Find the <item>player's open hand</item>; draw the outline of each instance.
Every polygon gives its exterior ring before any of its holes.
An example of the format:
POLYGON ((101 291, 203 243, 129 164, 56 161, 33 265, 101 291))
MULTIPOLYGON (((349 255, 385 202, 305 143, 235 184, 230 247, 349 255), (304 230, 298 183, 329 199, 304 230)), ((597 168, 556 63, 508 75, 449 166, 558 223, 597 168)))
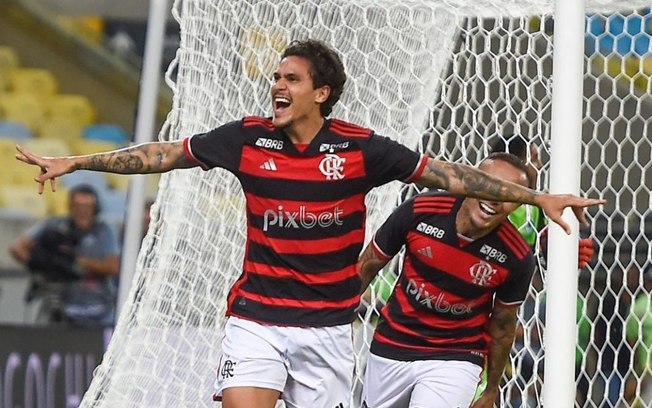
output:
POLYGON ((68 158, 58 158, 42 157, 30 152, 21 146, 16 145, 17 152, 16 159, 28 164, 38 166, 40 169, 40 174, 33 179, 39 184, 38 193, 43 194, 45 183, 49 180, 52 191, 56 191, 56 178, 73 170, 72 164, 68 158))
POLYGON ((578 220, 584 227, 589 225, 584 213, 584 208, 591 206, 603 204, 607 201, 603 199, 596 199, 584 198, 568 194, 545 194, 540 196, 536 204, 543 210, 550 220, 558 224, 568 234, 572 233, 570 227, 562 218, 562 213, 566 207, 570 207, 578 220))

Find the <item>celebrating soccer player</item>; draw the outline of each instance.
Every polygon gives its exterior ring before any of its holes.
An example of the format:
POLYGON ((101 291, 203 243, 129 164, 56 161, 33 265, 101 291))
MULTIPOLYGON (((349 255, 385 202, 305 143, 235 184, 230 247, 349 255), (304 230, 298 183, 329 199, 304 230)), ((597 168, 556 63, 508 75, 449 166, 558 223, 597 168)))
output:
POLYGON ((349 405, 354 359, 351 337, 351 325, 359 298, 360 283, 356 263, 364 242, 365 196, 372 188, 397 180, 490 200, 521 202, 540 206, 552 220, 569 230, 562 218, 562 211, 570 206, 580 221, 584 221, 583 208, 603 201, 568 195, 554 195, 539 193, 517 184, 503 181, 471 167, 427 158, 371 130, 336 119, 327 119, 343 90, 346 78, 341 60, 331 48, 316 40, 293 41, 283 53, 271 87, 272 118, 248 117, 178 141, 147 143, 114 151, 92 155, 52 158, 37 156, 20 147, 17 159, 40 167, 41 174, 36 177, 41 193, 49 180, 55 188, 55 178, 78 169, 84 169, 125 174, 162 172, 199 166, 207 170, 218 167, 231 171, 239 180, 246 196, 247 242, 242 274, 228 295, 228 315, 216 385, 216 397, 222 398, 224 407, 273 407, 280 396, 291 407, 345 407, 349 405))
MULTIPOLYGON (((381 311, 365 373, 364 403, 370 408, 429 407, 467 407, 471 405, 486 358, 487 382, 485 390, 472 408, 493 407, 500 381, 515 335, 517 310, 527 293, 536 262, 530 248, 507 217, 519 204, 459 197, 445 193, 428 193, 419 195, 402 204, 377 231, 373 240, 360 257, 360 273, 364 288, 402 247, 406 247, 403 269, 391 297, 381 311)), ((524 186, 528 185, 527 168, 518 157, 505 153, 494 153, 481 163, 480 168, 492 175, 524 186)))

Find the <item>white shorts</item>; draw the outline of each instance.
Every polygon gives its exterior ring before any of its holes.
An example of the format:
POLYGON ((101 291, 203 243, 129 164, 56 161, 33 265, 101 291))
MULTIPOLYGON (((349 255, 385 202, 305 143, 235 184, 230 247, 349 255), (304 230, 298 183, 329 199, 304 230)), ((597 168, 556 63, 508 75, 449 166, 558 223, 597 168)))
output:
POLYGON ((229 317, 226 324, 222 346, 222 353, 215 383, 215 396, 221 396, 222 390, 232 387, 258 387, 276 390, 282 393, 281 397, 288 408, 325 407, 349 407, 355 358, 352 341, 352 330, 351 325, 318 328, 306 327, 287 327, 267 325, 235 317, 229 317))
POLYGON ((366 368, 363 392, 363 400, 368 408, 466 408, 471 405, 483 368, 471 362, 459 361, 431 360, 415 361, 397 361, 370 354, 366 368))

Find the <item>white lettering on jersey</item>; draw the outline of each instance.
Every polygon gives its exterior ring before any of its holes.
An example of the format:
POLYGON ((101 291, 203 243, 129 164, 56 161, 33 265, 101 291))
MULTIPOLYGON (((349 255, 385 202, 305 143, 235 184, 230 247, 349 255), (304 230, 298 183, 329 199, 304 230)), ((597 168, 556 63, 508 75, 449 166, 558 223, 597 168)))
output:
POLYGON ((349 142, 347 141, 348 142, 344 142, 333 144, 323 143, 320 145, 319 152, 323 152, 328 151, 332 152, 336 150, 340 150, 345 149, 349 147, 349 142))
POLYGON ((483 254, 487 256, 487 260, 492 258, 496 260, 501 263, 504 263, 507 259, 507 255, 490 246, 486 244, 485 244, 481 247, 480 252, 483 254))
POLYGON ((423 222, 420 222, 417 226, 416 230, 425 234, 430 235, 436 238, 440 239, 444 237, 445 233, 445 231, 435 226, 433 226, 423 222))
POLYGON ((474 302, 464 303, 451 303, 445 299, 445 294, 443 293, 430 294, 425 288, 425 283, 418 284, 414 279, 410 279, 405 289, 407 294, 413 297, 416 301, 430 309, 442 313, 450 313, 454 315, 458 315, 469 314, 473 312, 472 307, 476 305, 474 302))
POLYGON ((322 160, 319 165, 319 169, 321 173, 325 175, 327 180, 339 180, 344 178, 343 170, 343 164, 345 163, 346 159, 339 156, 335 154, 326 154, 322 160))
POLYGON ((305 206, 300 206, 298 211, 293 212, 284 210, 281 205, 276 209, 268 209, 263 214, 263 231, 268 231, 270 226, 276 226, 286 228, 312 228, 316 226, 325 228, 334 225, 344 225, 341 216, 343 212, 339 207, 335 207, 332 212, 322 212, 317 214, 307 211, 305 206))
POLYGON ((283 149, 283 141, 281 140, 277 140, 266 138, 258 138, 255 143, 256 146, 270 149, 281 150, 283 149))

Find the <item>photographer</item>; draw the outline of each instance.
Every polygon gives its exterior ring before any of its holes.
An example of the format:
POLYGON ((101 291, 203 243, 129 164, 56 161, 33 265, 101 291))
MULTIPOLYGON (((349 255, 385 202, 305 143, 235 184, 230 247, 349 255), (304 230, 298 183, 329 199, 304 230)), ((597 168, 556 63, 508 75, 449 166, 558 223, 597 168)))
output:
POLYGON ((115 315, 116 280, 119 269, 118 243, 113 230, 105 223, 98 219, 99 207, 98 195, 91 186, 81 185, 72 189, 69 194, 69 215, 42 221, 33 227, 23 236, 17 239, 10 248, 11 255, 18 261, 26 265, 32 275, 32 284, 27 296, 27 302, 40 298, 43 304, 38 319, 50 322, 65 322, 78 325, 113 325, 115 315))

